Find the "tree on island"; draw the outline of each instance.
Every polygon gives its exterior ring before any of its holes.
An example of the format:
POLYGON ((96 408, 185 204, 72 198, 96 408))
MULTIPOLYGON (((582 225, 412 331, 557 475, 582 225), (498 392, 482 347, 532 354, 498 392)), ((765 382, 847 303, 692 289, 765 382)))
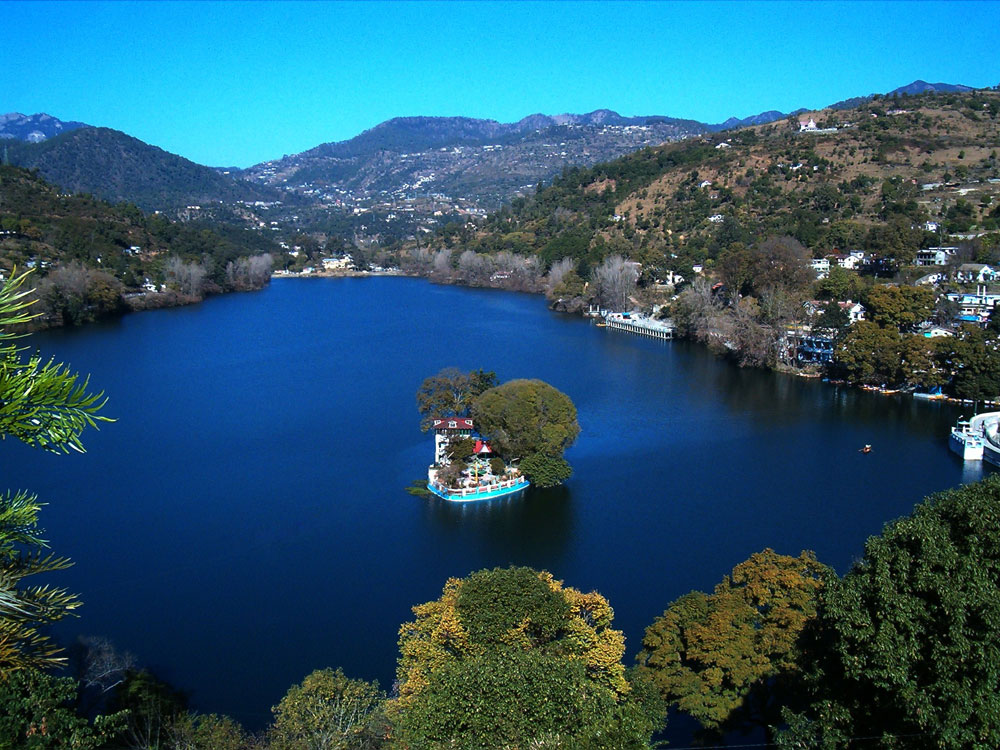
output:
MULTIPOLYGON (((475 429, 488 440, 492 448, 506 463, 517 462, 521 472, 537 487, 553 487, 565 481, 571 474, 571 468, 563 457, 564 451, 574 442, 580 431, 576 409, 569 397, 541 380, 513 380, 498 386, 495 372, 480 369, 469 373, 450 366, 424 380, 416 395, 422 430, 430 429, 435 418, 472 416, 475 429)), ((456 477, 465 468, 463 461, 471 455, 474 443, 467 439, 454 439, 447 453, 452 464, 442 470, 441 478, 456 477)))
POLYGON ((497 385, 496 372, 480 370, 464 372, 454 367, 448 367, 423 381, 416 394, 418 410, 421 415, 421 430, 426 431, 433 425, 433 419, 454 416, 468 416, 474 400, 485 391, 497 385))
POLYGON ((519 469, 538 487, 553 487, 565 481, 571 474, 571 468, 563 457, 564 451, 574 442, 580 431, 576 409, 569 397, 552 386, 540 380, 518 379, 486 391, 473 401, 472 416, 477 430, 488 438, 492 447, 507 461, 519 460, 519 469))
POLYGON ((440 598, 413 608, 416 620, 400 627, 399 697, 388 705, 395 736, 406 747, 496 748, 513 747, 647 748, 650 735, 662 725, 663 709, 651 685, 626 671, 621 661, 624 651, 624 635, 611 627, 613 612, 606 599, 596 592, 586 594, 564 586, 549 574, 525 568, 497 569, 476 572, 464 579, 449 579, 440 598))

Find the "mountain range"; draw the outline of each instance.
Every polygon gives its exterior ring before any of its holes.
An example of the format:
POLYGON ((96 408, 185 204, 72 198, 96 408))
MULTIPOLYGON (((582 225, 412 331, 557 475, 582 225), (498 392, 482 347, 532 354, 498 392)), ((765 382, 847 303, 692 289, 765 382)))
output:
POLYGON ((63 121, 44 113, 27 116, 20 113, 14 112, 0 115, 0 139, 14 139, 33 143, 37 143, 65 132, 89 126, 82 122, 68 121, 63 121))
MULTIPOLYGON (((714 124, 664 116, 623 116, 609 109, 600 109, 586 114, 530 115, 512 123, 462 117, 398 117, 382 123, 350 139, 322 144, 306 151, 239 170, 207 168, 117 131, 59 119, 45 114, 27 116, 17 113, 0 115, 0 137, 6 162, 39 170, 44 177, 67 190, 90 193, 112 201, 130 200, 146 210, 179 212, 194 204, 279 201, 327 210, 345 208, 360 211, 377 206, 429 212, 456 210, 479 213, 491 210, 515 196, 532 192, 538 183, 547 182, 567 168, 606 162, 645 147, 740 127, 770 123, 807 110, 784 113, 775 110, 714 124)), ((897 96, 923 93, 969 91, 969 86, 917 81, 888 93, 897 96)), ((831 105, 835 110, 857 105, 872 97, 867 95, 831 105)))

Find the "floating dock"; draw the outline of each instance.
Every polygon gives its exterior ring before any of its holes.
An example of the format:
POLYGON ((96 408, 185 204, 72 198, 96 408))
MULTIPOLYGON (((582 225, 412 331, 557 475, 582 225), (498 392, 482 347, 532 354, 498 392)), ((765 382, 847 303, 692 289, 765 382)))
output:
POLYGON ((634 313, 610 313, 604 316, 604 322, 606 327, 664 340, 672 340, 676 331, 672 321, 668 319, 663 320, 651 318, 647 316, 634 313))

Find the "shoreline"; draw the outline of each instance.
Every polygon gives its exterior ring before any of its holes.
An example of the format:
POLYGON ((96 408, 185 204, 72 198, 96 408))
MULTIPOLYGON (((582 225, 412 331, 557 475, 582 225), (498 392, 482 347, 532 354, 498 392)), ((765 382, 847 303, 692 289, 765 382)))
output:
POLYGON ((378 271, 365 271, 339 269, 331 271, 315 271, 308 273, 299 272, 279 271, 271 272, 271 280, 280 279, 325 278, 348 278, 381 277, 387 276, 398 277, 427 278, 398 269, 386 269, 378 271))

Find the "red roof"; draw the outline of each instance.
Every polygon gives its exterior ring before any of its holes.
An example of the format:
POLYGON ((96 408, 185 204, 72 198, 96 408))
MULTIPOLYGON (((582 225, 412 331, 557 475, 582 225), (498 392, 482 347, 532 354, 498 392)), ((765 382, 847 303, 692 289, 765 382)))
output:
POLYGON ((438 419, 433 420, 433 428, 436 430, 469 430, 473 429, 473 422, 471 418, 449 417, 450 418, 438 419))
POLYGON ((487 442, 477 439, 475 444, 474 451, 475 454, 488 453, 493 453, 492 449, 487 442))

